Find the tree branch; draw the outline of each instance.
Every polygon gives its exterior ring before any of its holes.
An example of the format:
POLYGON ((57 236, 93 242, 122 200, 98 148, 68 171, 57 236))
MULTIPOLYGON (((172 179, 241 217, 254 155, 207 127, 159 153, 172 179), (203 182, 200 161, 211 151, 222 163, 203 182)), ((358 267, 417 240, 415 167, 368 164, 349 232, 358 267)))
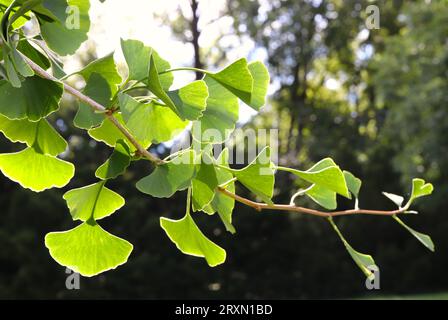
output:
POLYGON ((390 211, 373 210, 359 209, 345 210, 341 211, 327 212, 292 205, 276 204, 268 205, 270 204, 256 202, 240 196, 229 191, 221 187, 217 187, 218 191, 229 197, 234 199, 236 201, 251 207, 258 211, 265 210, 272 210, 287 211, 308 214, 323 217, 330 217, 348 215, 376 215, 391 216, 402 213, 406 210, 402 209, 390 211))

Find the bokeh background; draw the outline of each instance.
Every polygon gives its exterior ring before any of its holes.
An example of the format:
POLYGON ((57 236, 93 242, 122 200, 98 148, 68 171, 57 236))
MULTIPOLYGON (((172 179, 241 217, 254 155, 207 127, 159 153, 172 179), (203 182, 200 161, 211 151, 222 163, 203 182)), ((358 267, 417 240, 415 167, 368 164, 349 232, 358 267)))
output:
MULTIPOLYGON (((106 229, 129 240, 135 247, 128 264, 94 278, 81 278, 81 290, 67 290, 65 286, 66 270, 51 259, 43 241, 46 232, 71 229, 74 225, 61 196, 66 190, 95 182, 94 171, 109 155, 111 150, 92 141, 85 132, 73 127, 72 121, 77 105, 69 96, 64 99, 62 111, 51 119, 71 146, 66 157, 76 165, 77 175, 66 188, 35 194, 0 176, 0 298, 61 298, 134 298, 138 299, 203 298, 272 298, 276 299, 369 297, 418 294, 442 294, 448 290, 448 217, 448 2, 444 0, 407 1, 325 0, 126 0, 108 0, 104 3, 94 0, 91 8, 92 28, 87 41, 75 56, 65 57, 67 71, 73 71, 94 59, 115 50, 117 63, 124 69, 119 43, 120 37, 139 39, 154 47, 175 66, 193 66, 216 69, 239 57, 262 60, 268 65, 272 78, 269 103, 258 116, 243 108, 239 127, 280 129, 280 164, 304 169, 327 155, 364 181, 360 197, 362 207, 392 209, 391 202, 381 195, 381 191, 409 195, 412 177, 422 177, 435 185, 434 195, 418 202, 416 206, 420 214, 406 217, 406 223, 431 236, 437 247, 433 255, 389 217, 341 217, 336 220, 356 250, 372 254, 381 269, 381 290, 372 293, 364 288, 364 278, 325 219, 285 213, 267 212, 259 213, 238 204, 234 212, 235 235, 226 233, 218 218, 199 213, 194 217, 204 232, 228 251, 226 264, 210 269, 203 260, 181 254, 169 240, 159 226, 159 216, 178 218, 184 213, 185 193, 177 193, 172 200, 155 199, 139 193, 134 186, 137 180, 151 170, 142 163, 133 164, 127 174, 110 183, 111 188, 126 197, 126 206, 102 223, 106 229), (366 29, 366 6, 376 4, 380 10, 380 30, 366 29)), ((277 174, 276 202, 286 203, 300 185, 287 174, 277 174)), ((8 142, 1 136, 0 151, 7 152, 21 148, 8 142)), ((195 74, 181 73, 175 75, 177 85, 190 80, 195 74)), ((170 151, 164 145, 151 147, 153 152, 164 154, 170 151)), ((341 199, 340 209, 348 208, 351 204, 341 199)), ((75 77, 72 84, 83 87, 75 77)))

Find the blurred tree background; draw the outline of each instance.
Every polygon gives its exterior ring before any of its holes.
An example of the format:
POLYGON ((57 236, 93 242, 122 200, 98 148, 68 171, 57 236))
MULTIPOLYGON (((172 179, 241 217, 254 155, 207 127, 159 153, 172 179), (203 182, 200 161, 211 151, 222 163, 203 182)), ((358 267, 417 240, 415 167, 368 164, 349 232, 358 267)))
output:
MULTIPOLYGON (((304 168, 329 155, 343 168, 350 170, 364 181, 360 196, 361 206, 372 208, 392 208, 390 201, 381 195, 381 191, 408 195, 411 177, 422 177, 435 185, 434 195, 418 202, 421 215, 405 217, 410 225, 431 235, 436 245, 436 253, 431 254, 391 219, 378 217, 341 217, 336 220, 353 246, 360 251, 372 254, 381 269, 381 294, 395 294, 448 291, 448 280, 443 276, 448 266, 448 220, 444 217, 448 198, 448 119, 448 1, 286 0, 228 0, 220 18, 231 19, 231 32, 218 38, 214 49, 200 47, 201 32, 215 21, 201 22, 201 1, 190 0, 190 11, 159 17, 160 21, 171 26, 176 37, 191 44, 195 54, 190 64, 212 68, 225 66, 232 45, 249 40, 254 43, 254 53, 263 53, 271 72, 273 91, 270 101, 261 114, 240 126, 256 128, 278 128, 280 133, 280 164, 304 168), (373 4, 380 8, 380 29, 366 30, 366 7, 373 4)), ((94 182, 94 170, 111 154, 109 149, 92 141, 84 132, 71 125, 77 102, 67 97, 61 112, 52 119, 71 146, 67 156, 77 167, 77 175, 65 190, 51 190, 38 195, 23 189, 2 176, 0 180, 0 298, 146 298, 157 299, 180 298, 341 298, 376 294, 365 289, 363 277, 325 220, 294 214, 267 212, 260 213, 237 204, 234 214, 235 236, 226 233, 218 218, 208 218, 199 213, 195 216, 202 229, 228 251, 226 264, 210 269, 203 260, 180 254, 159 226, 159 216, 178 218, 184 213, 185 193, 177 193, 172 200, 154 199, 139 193, 133 186, 136 179, 149 173, 150 168, 135 163, 127 174, 114 181, 111 187, 126 198, 126 206, 105 222, 105 228, 133 243, 135 247, 128 264, 96 277, 81 279, 81 290, 68 291, 65 287, 65 270, 51 259, 42 240, 48 231, 70 229, 73 225, 61 195, 67 190, 94 182)), ((300 186, 287 174, 277 174, 276 202, 285 203, 300 186)), ((3 152, 16 149, 1 136, 0 147, 3 152)), ((95 57, 93 51, 81 57, 84 65, 95 57)), ((167 148, 153 147, 153 152, 168 153, 167 148)), ((341 200, 340 209, 348 208, 350 204, 341 200)))

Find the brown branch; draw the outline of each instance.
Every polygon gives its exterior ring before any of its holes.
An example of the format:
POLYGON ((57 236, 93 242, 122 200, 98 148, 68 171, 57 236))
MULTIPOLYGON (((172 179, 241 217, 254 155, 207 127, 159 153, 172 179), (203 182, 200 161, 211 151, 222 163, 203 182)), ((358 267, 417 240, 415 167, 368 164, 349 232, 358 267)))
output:
MULTIPOLYGON (((137 153, 157 165, 163 164, 164 161, 151 153, 143 147, 123 125, 113 116, 113 112, 99 103, 82 93, 78 90, 54 77, 39 66, 30 59, 24 55, 22 55, 34 72, 43 78, 63 84, 65 91, 69 93, 92 108, 92 109, 101 113, 119 130, 123 133, 123 134, 132 144, 137 149, 137 153)), ((323 217, 330 217, 346 215, 354 215, 358 214, 391 216, 402 213, 406 210, 404 209, 391 211, 369 210, 361 209, 330 212, 326 212, 297 206, 280 204, 272 204, 258 203, 230 192, 224 188, 218 186, 217 190, 227 196, 241 203, 251 207, 258 211, 267 210, 274 210, 295 212, 313 215, 323 217)))
POLYGON ((402 213, 406 210, 402 209, 390 211, 373 210, 359 209, 345 210, 341 211, 327 212, 292 205, 278 204, 269 204, 256 202, 240 196, 229 191, 221 187, 218 187, 218 191, 231 198, 235 199, 236 201, 251 207, 258 211, 265 210, 272 210, 287 211, 308 214, 323 217, 330 217, 348 215, 376 215, 391 216, 402 213))

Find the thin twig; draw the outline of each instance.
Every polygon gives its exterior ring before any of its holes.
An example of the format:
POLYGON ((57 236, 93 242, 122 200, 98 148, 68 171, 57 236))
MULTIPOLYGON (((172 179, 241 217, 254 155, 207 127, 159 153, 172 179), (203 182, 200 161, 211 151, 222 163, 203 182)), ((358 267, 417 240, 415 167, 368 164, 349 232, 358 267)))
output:
POLYGON ((330 217, 348 215, 376 215, 391 216, 402 213, 406 210, 402 209, 390 211, 357 209, 330 212, 326 212, 298 206, 281 204, 269 204, 256 202, 240 196, 218 186, 218 191, 231 198, 235 199, 236 201, 251 207, 258 211, 265 210, 274 210, 295 212, 313 215, 323 217, 330 217))

